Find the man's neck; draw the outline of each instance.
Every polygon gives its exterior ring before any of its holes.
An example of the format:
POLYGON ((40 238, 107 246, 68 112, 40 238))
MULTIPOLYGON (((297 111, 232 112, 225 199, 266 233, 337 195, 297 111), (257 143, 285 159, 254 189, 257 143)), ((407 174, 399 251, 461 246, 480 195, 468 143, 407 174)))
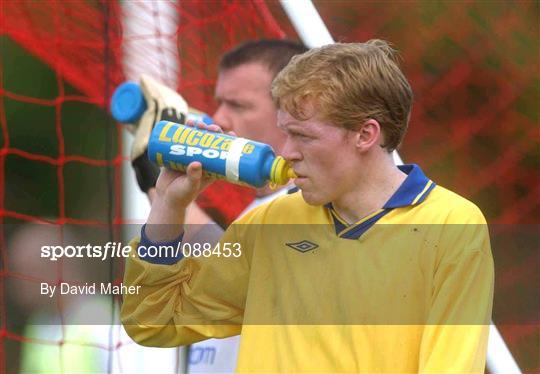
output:
POLYGON ((354 223, 382 208, 403 182, 407 176, 394 165, 392 161, 388 162, 386 161, 379 164, 378 168, 372 168, 366 172, 358 182, 354 190, 345 194, 335 201, 332 202, 333 207, 339 215, 349 223, 354 223))

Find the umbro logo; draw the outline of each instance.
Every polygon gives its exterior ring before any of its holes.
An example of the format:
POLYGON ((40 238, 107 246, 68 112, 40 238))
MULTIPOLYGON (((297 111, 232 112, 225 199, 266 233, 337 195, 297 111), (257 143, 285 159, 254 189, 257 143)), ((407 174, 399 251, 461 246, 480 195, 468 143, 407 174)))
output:
POLYGON ((317 244, 311 242, 306 240, 302 240, 302 241, 294 243, 284 243, 288 246, 300 252, 304 253, 315 249, 319 247, 317 244))

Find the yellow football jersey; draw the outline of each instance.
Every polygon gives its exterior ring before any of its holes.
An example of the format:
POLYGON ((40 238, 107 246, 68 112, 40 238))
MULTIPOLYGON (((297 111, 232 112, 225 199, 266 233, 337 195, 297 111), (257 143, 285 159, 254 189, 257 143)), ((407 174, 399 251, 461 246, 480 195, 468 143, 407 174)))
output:
POLYGON ((484 372, 493 290, 493 266, 487 226, 483 215, 474 204, 430 181, 417 165, 406 165, 401 168, 409 176, 382 209, 349 226, 330 205, 310 206, 296 193, 281 197, 248 213, 227 230, 219 245, 220 253, 164 260, 172 265, 159 264, 160 259, 128 258, 124 284, 142 286, 139 295, 125 295, 122 318, 128 332, 139 344, 164 347, 188 344, 209 338, 242 334, 237 371, 245 372, 484 372), (224 256, 224 248, 240 250, 241 256, 224 256))

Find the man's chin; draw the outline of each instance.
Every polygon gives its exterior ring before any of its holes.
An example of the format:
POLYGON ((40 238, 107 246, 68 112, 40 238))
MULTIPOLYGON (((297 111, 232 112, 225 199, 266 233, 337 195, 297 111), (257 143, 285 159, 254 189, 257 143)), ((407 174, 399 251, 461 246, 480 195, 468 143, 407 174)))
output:
POLYGON ((326 201, 316 194, 300 189, 302 196, 304 200, 308 205, 317 206, 323 205, 327 203, 327 201, 326 201))

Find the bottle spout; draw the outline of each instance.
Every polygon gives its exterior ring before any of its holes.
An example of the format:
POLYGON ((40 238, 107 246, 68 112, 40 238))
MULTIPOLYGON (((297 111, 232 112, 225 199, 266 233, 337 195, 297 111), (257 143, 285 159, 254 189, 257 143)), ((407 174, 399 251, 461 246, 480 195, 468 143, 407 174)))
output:
POLYGON ((272 165, 270 176, 270 180, 271 184, 280 185, 284 185, 288 183, 290 178, 296 178, 294 171, 289 163, 282 157, 278 155, 275 159, 272 165))
POLYGON ((298 177, 297 176, 294 171, 290 165, 289 166, 289 167, 287 171, 287 175, 289 179, 293 179, 298 177))

